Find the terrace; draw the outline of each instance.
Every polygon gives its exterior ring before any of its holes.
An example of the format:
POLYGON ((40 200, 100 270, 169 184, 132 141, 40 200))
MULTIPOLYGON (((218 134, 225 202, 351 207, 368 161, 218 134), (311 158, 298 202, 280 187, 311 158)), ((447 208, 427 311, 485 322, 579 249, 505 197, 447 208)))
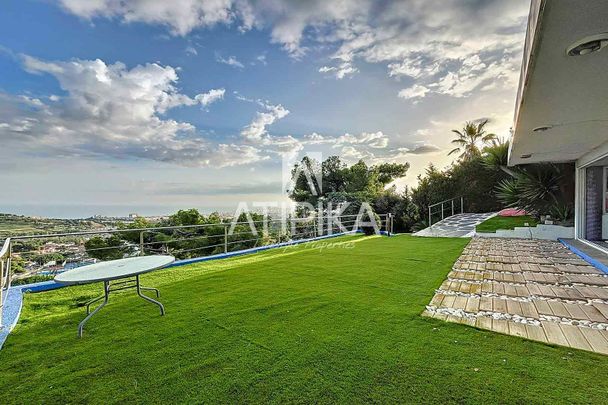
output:
POLYGON ((167 315, 161 318, 155 309, 133 295, 118 296, 87 325, 87 334, 80 340, 74 330, 83 315, 82 304, 99 293, 96 285, 64 288, 25 296, 23 314, 0 352, 3 374, 0 384, 1 403, 76 402, 189 402, 345 402, 349 401, 404 402, 423 397, 430 402, 476 401, 533 402, 539 401, 602 402, 608 385, 603 379, 589 380, 608 365, 608 356, 523 339, 421 316, 425 308, 469 242, 466 238, 419 238, 406 235, 382 236, 347 235, 323 241, 299 244, 236 257, 175 267, 144 276, 144 280, 160 288, 167 315))

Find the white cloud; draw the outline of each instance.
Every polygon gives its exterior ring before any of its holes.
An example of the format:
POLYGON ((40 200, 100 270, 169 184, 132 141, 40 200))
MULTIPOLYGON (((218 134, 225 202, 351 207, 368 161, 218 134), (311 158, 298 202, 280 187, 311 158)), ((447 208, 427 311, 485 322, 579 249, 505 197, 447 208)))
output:
POLYGON ((349 62, 345 62, 336 67, 334 66, 324 66, 319 69, 319 73, 329 73, 333 74, 335 78, 339 79, 343 79, 344 77, 348 77, 352 76, 358 72, 358 69, 349 62))
POLYGON ((334 147, 339 147, 346 144, 355 145, 361 145, 363 144, 375 149, 382 149, 387 147, 389 140, 388 136, 384 134, 380 131, 373 133, 368 133, 364 132, 358 135, 354 135, 347 133, 335 139, 334 142, 335 142, 334 147))
POLYGON ((241 131, 241 135, 245 138, 252 141, 258 141, 268 134, 267 130, 267 126, 271 125, 278 120, 283 118, 291 112, 280 105, 264 104, 266 111, 262 112, 257 112, 253 121, 241 131))
POLYGON ((184 51, 187 55, 194 56, 198 55, 198 51, 192 46, 187 46, 184 51))
POLYGON ((2 94, 0 98, 0 140, 17 145, 23 149, 34 150, 44 154, 107 156, 118 158, 139 158, 197 166, 227 166, 261 160, 265 158, 254 146, 213 145, 200 136, 192 124, 162 117, 167 112, 174 107, 199 105, 205 107, 223 98, 225 89, 215 89, 191 97, 179 92, 175 86, 178 79, 177 72, 173 67, 156 64, 138 65, 130 69, 121 63, 107 64, 100 60, 78 60, 50 62, 23 55, 24 68, 33 74, 49 74, 54 76, 67 94, 45 105, 41 100, 25 96, 13 96, 2 94))
POLYGON ((225 93, 225 89, 213 89, 206 93, 202 93, 195 96, 195 100, 199 102, 203 106, 207 106, 219 100, 223 99, 225 93))
POLYGON ((174 0, 170 1, 160 0, 143 1, 135 0, 59 0, 64 9, 80 17, 87 19, 92 19, 96 17, 115 18, 121 18, 125 23, 138 22, 160 24, 168 26, 172 34, 184 36, 197 27, 211 27, 217 24, 228 24, 236 17, 232 9, 232 0, 174 0))
POLYGON ((225 64, 236 68, 242 69, 244 68, 244 64, 239 61, 235 56, 230 56, 227 58, 225 58, 220 55, 216 55, 216 61, 219 63, 225 64))
POLYGON ((265 54, 261 54, 256 57, 254 62, 251 63, 255 64, 258 63, 265 66, 266 64, 267 66, 267 59, 265 54))
MULTIPOLYGON (((355 64, 359 61, 386 64, 389 76, 397 78, 407 76, 416 79, 418 85, 440 94, 458 97, 468 96, 474 90, 485 91, 498 86, 511 86, 517 75, 520 61, 521 43, 529 4, 528 0, 476 0, 472 1, 452 0, 397 0, 380 4, 372 0, 332 1, 314 0, 305 2, 290 0, 177 0, 170 2, 161 0, 60 0, 64 9, 85 19, 102 18, 118 18, 126 22, 141 22, 166 25, 174 35, 185 35, 197 28, 207 28, 217 24, 237 24, 242 31, 254 28, 269 29, 271 42, 280 44, 290 55, 298 58, 304 55, 310 46, 321 45, 337 48, 332 57, 338 64, 320 67, 320 73, 329 73, 339 79, 352 76, 359 70, 355 64), (468 64, 475 58, 480 58, 477 65, 468 64)), ((226 63, 241 68, 243 64, 239 60, 227 58, 226 63)))
POLYGON ((398 94, 398 97, 406 99, 416 99, 423 98, 431 91, 427 87, 417 84, 412 85, 414 86, 400 90, 398 94))

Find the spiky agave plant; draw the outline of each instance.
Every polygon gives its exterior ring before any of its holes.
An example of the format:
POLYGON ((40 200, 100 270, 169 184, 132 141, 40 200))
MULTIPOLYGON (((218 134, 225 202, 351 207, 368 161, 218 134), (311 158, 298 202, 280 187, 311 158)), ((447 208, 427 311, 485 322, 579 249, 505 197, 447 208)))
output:
MULTIPOLYGON (((502 180, 497 186, 496 194, 499 199, 509 207, 517 207, 536 215, 549 213, 557 207, 562 207, 571 205, 562 189, 564 178, 563 168, 557 165, 551 164, 537 164, 510 170, 511 178, 502 180)), ((560 209, 564 214, 569 211, 560 209)))

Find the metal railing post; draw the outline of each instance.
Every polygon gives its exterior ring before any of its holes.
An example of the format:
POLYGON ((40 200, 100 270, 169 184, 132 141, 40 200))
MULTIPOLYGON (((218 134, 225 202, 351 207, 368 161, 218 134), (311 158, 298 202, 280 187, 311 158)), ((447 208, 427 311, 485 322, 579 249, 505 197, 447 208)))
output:
POLYGON ((2 314, 5 300, 6 300, 5 289, 7 293, 10 287, 11 281, 11 265, 12 247, 12 243, 11 238, 7 238, 1 246, 0 244, 0 328, 3 324, 2 314))
POLYGON ((139 255, 141 256, 145 255, 144 248, 144 232, 146 231, 141 231, 140 234, 139 243, 140 251, 139 255))
POLYGON ((0 328, 3 326, 2 321, 3 305, 4 299, 3 295, 4 291, 4 259, 0 257, 0 281, 1 279, 0 286, 0 328))
POLYGON ((464 208, 463 197, 462 195, 460 199, 461 201, 461 214, 464 213, 464 208))
POLYGON ((428 207, 429 223, 429 227, 433 226, 432 225, 431 207, 431 206, 428 207))
POLYGON ((226 254, 228 251, 228 227, 226 224, 224 227, 224 253, 226 254))
POLYGON ((452 198, 451 202, 452 216, 454 215, 454 201, 452 198))
POLYGON ((444 204, 442 201, 441 206, 441 217, 443 221, 444 218, 444 204))

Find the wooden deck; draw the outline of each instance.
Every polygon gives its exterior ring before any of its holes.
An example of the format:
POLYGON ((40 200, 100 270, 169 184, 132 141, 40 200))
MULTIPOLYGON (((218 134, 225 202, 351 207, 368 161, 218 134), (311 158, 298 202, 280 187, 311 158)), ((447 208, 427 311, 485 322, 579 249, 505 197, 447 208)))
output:
POLYGON ((468 245, 427 307, 423 314, 450 322, 455 322, 542 342, 572 347, 608 355, 608 275, 585 262, 558 242, 550 241, 511 239, 489 239, 475 238, 468 245))

